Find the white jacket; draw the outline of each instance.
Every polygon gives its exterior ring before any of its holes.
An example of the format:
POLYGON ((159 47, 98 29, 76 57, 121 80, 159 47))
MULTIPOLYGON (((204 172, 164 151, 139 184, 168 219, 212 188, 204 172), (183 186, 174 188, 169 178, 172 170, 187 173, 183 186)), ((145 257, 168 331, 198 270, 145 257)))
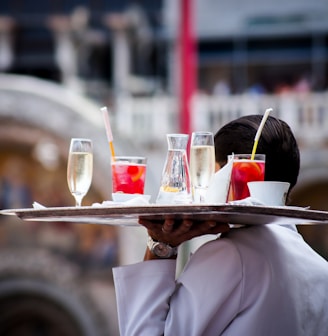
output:
POLYGON ((159 335, 176 336, 214 336, 218 335, 235 336, 328 336, 328 263, 308 246, 294 228, 272 224, 252 226, 231 230, 226 236, 204 244, 192 255, 181 275, 175 280, 175 260, 153 260, 113 269, 118 309, 120 332, 122 336, 155 336, 159 335))

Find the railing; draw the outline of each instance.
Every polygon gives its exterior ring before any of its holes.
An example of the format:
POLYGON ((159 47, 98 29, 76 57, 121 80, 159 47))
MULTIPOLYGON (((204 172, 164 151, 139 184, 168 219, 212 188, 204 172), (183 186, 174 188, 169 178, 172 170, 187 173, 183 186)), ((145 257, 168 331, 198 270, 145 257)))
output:
MULTIPOLYGON (((273 107, 273 115, 284 120, 290 125, 296 137, 301 144, 308 146, 324 144, 328 139, 328 93, 312 93, 311 94, 259 95, 255 96, 251 95, 214 96, 200 95, 195 96, 192 102, 192 130, 209 130, 215 132, 224 124, 240 116, 251 114, 263 114, 266 108, 273 107)), ((155 96, 148 98, 119 97, 113 112, 113 118, 116 132, 138 143, 147 144, 163 143, 165 133, 179 132, 178 103, 174 97, 162 96, 155 96)))

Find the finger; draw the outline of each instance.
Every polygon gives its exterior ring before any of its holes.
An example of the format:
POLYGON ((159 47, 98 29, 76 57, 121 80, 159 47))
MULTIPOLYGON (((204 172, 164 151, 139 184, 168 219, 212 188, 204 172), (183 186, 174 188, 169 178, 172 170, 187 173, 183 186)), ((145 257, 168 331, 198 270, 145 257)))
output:
POLYGON ((217 222, 215 221, 207 221, 206 224, 209 229, 213 228, 217 226, 217 222))
POLYGON ((167 233, 173 232, 172 231, 174 226, 174 222, 175 223, 173 219, 165 219, 165 220, 162 227, 162 232, 167 233))
POLYGON ((140 224, 149 230, 158 231, 160 231, 162 226, 162 224, 158 222, 156 222, 149 220, 143 219, 139 219, 138 223, 140 224))
POLYGON ((142 225, 147 227, 151 225, 154 225, 154 222, 146 219, 139 218, 138 223, 142 225))
POLYGON ((188 219, 184 219, 182 222, 175 231, 177 235, 178 234, 179 235, 189 232, 193 224, 193 221, 188 219))

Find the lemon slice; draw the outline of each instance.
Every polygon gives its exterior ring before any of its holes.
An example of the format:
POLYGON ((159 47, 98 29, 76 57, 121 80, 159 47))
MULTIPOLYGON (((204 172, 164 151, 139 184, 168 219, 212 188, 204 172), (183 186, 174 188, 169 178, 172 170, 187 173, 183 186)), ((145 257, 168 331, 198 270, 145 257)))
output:
POLYGON ((143 174, 145 170, 144 167, 132 166, 131 165, 128 169, 128 173, 130 176, 132 181, 134 182, 138 181, 143 174))
POLYGON ((179 188, 175 187, 168 186, 164 186, 163 189, 164 192, 179 192, 179 188))

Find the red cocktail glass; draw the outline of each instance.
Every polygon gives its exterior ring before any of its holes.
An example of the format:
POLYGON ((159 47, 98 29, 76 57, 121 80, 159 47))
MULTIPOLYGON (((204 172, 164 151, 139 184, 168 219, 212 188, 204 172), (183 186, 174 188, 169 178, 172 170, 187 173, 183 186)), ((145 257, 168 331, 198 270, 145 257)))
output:
POLYGON ((112 158, 111 166, 112 170, 112 192, 115 193, 140 194, 144 193, 145 180, 146 174, 146 157, 120 156, 116 156, 112 158))
MULTIPOLYGON (((233 157, 233 166, 231 176, 230 188, 229 192, 228 201, 239 200, 249 197, 250 195, 247 183, 253 181, 264 181, 265 167, 265 154, 255 154, 253 161, 251 158, 251 154, 235 154, 233 157)), ((228 160, 232 160, 232 156, 228 156, 228 160)))

